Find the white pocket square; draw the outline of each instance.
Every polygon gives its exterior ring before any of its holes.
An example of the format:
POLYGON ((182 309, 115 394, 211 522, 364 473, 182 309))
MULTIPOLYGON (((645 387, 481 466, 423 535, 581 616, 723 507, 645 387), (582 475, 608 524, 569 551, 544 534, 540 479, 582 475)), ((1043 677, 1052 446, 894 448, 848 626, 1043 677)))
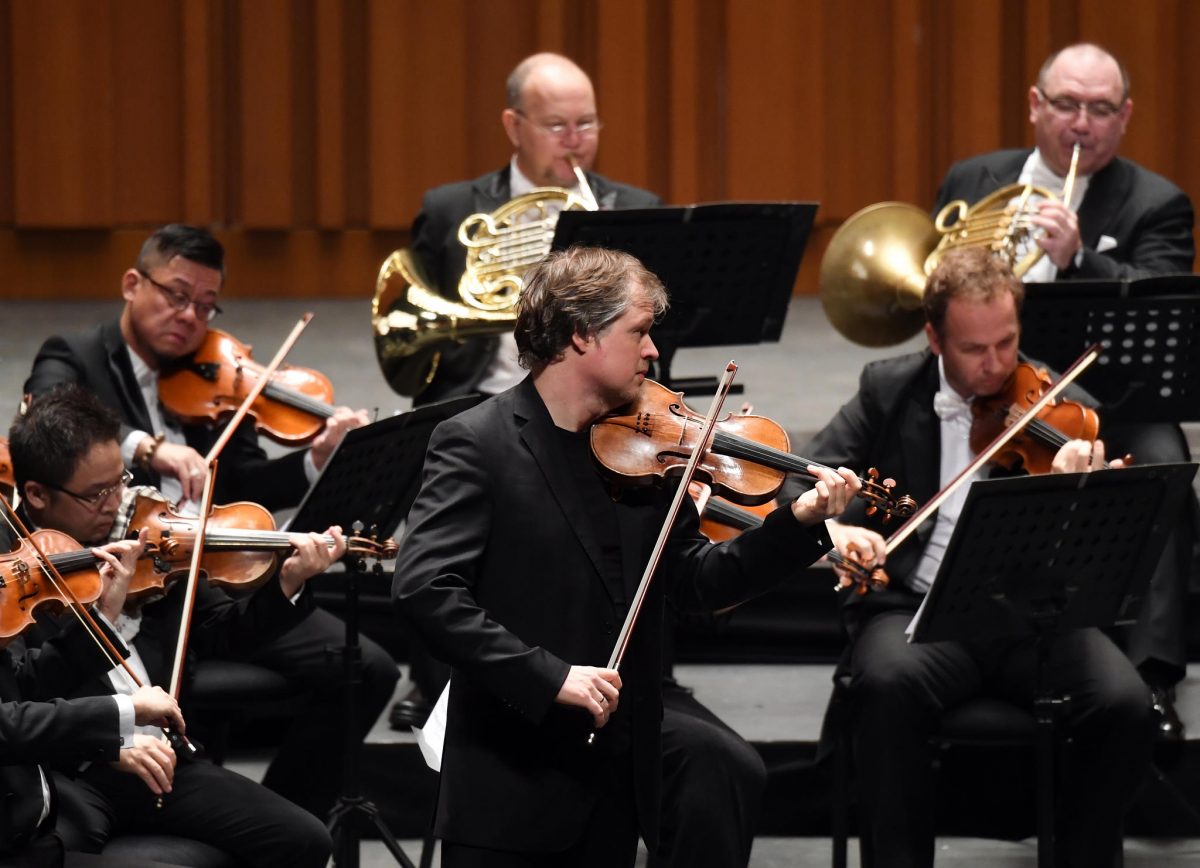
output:
POLYGON ((1097 245, 1097 252, 1103 253, 1104 252, 1115 248, 1119 245, 1116 239, 1107 235, 1101 235, 1097 245))

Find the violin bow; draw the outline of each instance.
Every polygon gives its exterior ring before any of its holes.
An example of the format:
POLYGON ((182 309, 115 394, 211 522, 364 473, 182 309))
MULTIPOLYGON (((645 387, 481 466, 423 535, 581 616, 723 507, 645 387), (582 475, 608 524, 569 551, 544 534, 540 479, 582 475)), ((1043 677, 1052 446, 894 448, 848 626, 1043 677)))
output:
MULTIPOLYGON (((27 541, 38 559, 39 568, 54 587, 69 603, 68 608, 113 668, 120 668, 135 689, 144 686, 130 666, 126 658, 115 646, 73 591, 23 522, 9 501, 0 492, 0 504, 4 507, 5 521, 18 535, 27 541)), ((199 751, 184 735, 164 726, 163 734, 176 750, 193 756, 199 751)), ((161 808, 161 795, 157 805, 161 808)))
POLYGON ((29 544, 38 560, 38 568, 61 596, 69 602, 69 608, 113 668, 121 668, 135 687, 143 686, 123 656, 96 622, 36 540, 8 500, 0 492, 0 504, 4 505, 4 520, 12 530, 29 544))
POLYGON ((1089 347, 1071 366, 1040 398, 1009 426, 1000 432, 995 439, 972 460, 954 479, 909 517, 886 541, 885 551, 890 554, 910 536, 965 482, 1025 428, 1047 406, 1098 358, 1102 350, 1102 344, 1096 343, 1089 347))
POLYGON ((716 422, 737 370, 737 364, 731 360, 726 368, 703 424, 700 438, 690 457, 639 584, 608 662, 608 669, 619 669, 650 585, 683 500, 689 496, 689 486, 703 457, 711 446, 716 422))
POLYGON ((169 692, 175 699, 179 697, 200 569, 208 518, 211 511, 219 455, 247 414, 250 406, 258 398, 313 316, 310 311, 302 316, 245 397, 243 401, 205 458, 206 472, 190 566, 185 587, 185 595, 181 612, 169 692))

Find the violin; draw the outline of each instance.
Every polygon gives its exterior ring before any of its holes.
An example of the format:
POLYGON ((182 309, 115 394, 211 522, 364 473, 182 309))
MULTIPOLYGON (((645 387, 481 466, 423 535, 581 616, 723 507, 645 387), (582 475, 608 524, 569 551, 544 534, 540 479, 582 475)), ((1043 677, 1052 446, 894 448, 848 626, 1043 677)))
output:
MULTIPOLYGON (((1059 399, 1049 404, 991 460, 1010 471, 1021 465, 1030 474, 1050 473, 1054 456, 1062 446, 1074 439, 1093 441, 1098 437, 1100 421, 1096 411, 1082 404, 1068 399, 1059 399)), ((1018 364, 1001 391, 993 396, 975 398, 971 403, 973 419, 969 440, 972 452, 977 454, 1037 402, 1053 383, 1047 371, 1023 362, 1018 364)))
MULTIPOLYGON (((15 638, 34 622, 35 611, 42 609, 52 613, 64 610, 73 602, 48 576, 48 572, 29 539, 22 537, 17 548, 0 556, 0 648, 15 638)), ((72 594, 80 603, 89 604, 99 599, 103 587, 98 568, 103 561, 66 534, 51 530, 39 530, 34 533, 35 541, 52 565, 58 569, 72 594)))
MULTIPOLYGON (((645 380, 633 404, 599 420, 591 427, 590 440, 594 457, 601 468, 621 484, 648 486, 670 475, 679 475, 690 457, 704 418, 685 405, 682 395, 650 380, 645 380)), ((703 456, 696 475, 712 487, 714 493, 742 505, 758 505, 774 499, 788 473, 813 474, 822 464, 790 454, 788 434, 779 424, 765 417, 733 414, 718 421, 709 453, 703 456)), ((882 510, 885 518, 910 515, 917 505, 909 495, 894 496, 895 480, 885 479, 880 483, 878 470, 870 468, 858 495, 869 502, 868 515, 882 510)))
MULTIPOLYGON (((292 547, 288 533, 276 530, 271 513, 259 504, 239 502, 213 508, 208 519, 201 565, 211 584, 232 590, 251 591, 263 583, 274 573, 280 553, 291 553, 292 547)), ((147 532, 144 555, 135 569, 127 596, 134 601, 165 594, 169 582, 187 570, 194 547, 198 517, 179 515, 165 499, 140 493, 133 502, 126 536, 136 538, 144 528, 147 532)), ((398 548, 393 539, 382 540, 358 535, 346 535, 347 553, 360 557, 378 559, 394 559, 398 548)), ((330 548, 336 543, 330 535, 322 539, 330 548)))
POLYGON ((761 526, 765 518, 776 506, 771 502, 749 507, 738 506, 723 498, 711 496, 711 488, 700 482, 693 482, 688 490, 700 513, 701 519, 700 532, 712 542, 717 543, 735 538, 745 531, 761 526))
MULTIPOLYGON (((164 408, 187 424, 215 423, 233 415, 265 369, 251 358, 251 348, 223 331, 210 328, 202 345, 196 352, 162 371, 159 380, 159 396, 164 408)), ((277 442, 289 446, 305 445, 322 431, 325 420, 333 415, 333 388, 327 377, 315 370, 281 364, 248 411, 256 419, 256 429, 277 442)))

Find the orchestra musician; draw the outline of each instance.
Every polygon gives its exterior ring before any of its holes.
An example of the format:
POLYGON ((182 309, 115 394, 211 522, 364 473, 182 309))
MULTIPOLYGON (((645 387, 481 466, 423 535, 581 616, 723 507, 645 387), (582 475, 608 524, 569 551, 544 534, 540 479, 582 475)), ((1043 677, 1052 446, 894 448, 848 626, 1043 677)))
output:
MULTIPOLYGON (((19 637, 0 651, 0 791, 9 794, 0 810, 0 865, 56 866, 63 864, 64 846, 53 825, 59 809, 48 775, 51 768, 63 764, 118 761, 122 751, 134 748, 134 726, 169 726, 182 733, 186 728, 177 702, 159 687, 144 686, 127 695, 36 701, 39 673, 68 667, 89 678, 103 675, 109 665, 77 623, 70 623, 58 639, 37 650, 25 649, 19 637)), ((96 608, 105 608, 120 591, 114 587, 127 580, 128 568, 121 559, 141 546, 137 541, 121 541, 96 548, 102 587, 96 608)), ((16 536, 7 521, 0 522, 0 548, 7 552, 15 548, 16 536)))
MULTIPOLYGON (((224 278, 224 252, 220 243, 205 229, 174 224, 155 230, 143 245, 135 266, 123 274, 121 284, 124 306, 120 316, 79 333, 51 337, 41 346, 24 389, 34 399, 60 383, 78 383, 119 414, 121 456, 138 484, 155 485, 172 501, 182 498, 193 503, 199 500, 205 469, 203 456, 221 433, 209 425, 179 423, 161 410, 157 394, 158 371, 198 349, 211 321, 220 311, 218 301, 224 278)), ((251 661, 278 672, 312 696, 309 705, 289 722, 280 749, 264 776, 264 785, 323 817, 334 803, 342 775, 342 663, 328 649, 342 646, 345 628, 339 618, 312 606, 300 624, 261 647, 251 661)), ((249 418, 238 428, 222 454, 214 502, 252 501, 273 509, 295 506, 348 428, 367 422, 366 413, 338 407, 309 449, 268 460, 249 418)), ((361 637, 363 679, 357 718, 364 737, 392 696, 399 675, 395 662, 377 642, 361 637)))
POLYGON ((812 490, 733 542, 714 546, 700 535, 696 510, 681 510, 620 672, 604 668, 664 514, 668 493, 652 488, 622 491, 615 499, 595 468, 588 444, 588 429, 597 418, 635 398, 656 351, 648 331, 667 301, 657 278, 629 255, 588 247, 552 254, 531 270, 520 298, 515 333, 523 364, 532 372, 519 385, 439 425, 428 448, 423 479, 396 565, 393 592, 400 613, 453 669, 434 834, 443 838, 444 866, 633 865, 639 831, 654 853, 661 781, 660 662, 664 601, 668 596, 686 609, 716 611, 800 573, 825 547, 823 518, 841 512, 860 484, 848 471, 824 471, 812 490), (589 745, 588 730, 595 727, 597 743, 589 745))
MULTIPOLYGON (((567 57, 541 52, 524 59, 513 69, 506 82, 506 106, 501 114, 501 123, 514 151, 507 166, 469 181, 456 182, 428 190, 413 224, 413 249, 436 289, 448 299, 458 301, 458 282, 464 271, 466 259, 463 245, 458 240, 458 227, 471 214, 493 212, 505 203, 538 187, 557 187, 581 194, 572 161, 584 171, 591 190, 601 209, 644 208, 663 204, 654 193, 607 179, 591 170, 597 154, 601 127, 592 84, 586 73, 567 57)), ((443 352, 432 382, 415 399, 418 403, 431 402, 472 393, 495 395, 516 384, 523 377, 511 333, 498 337, 478 337, 443 352)))
MULTIPOLYGON (((332 844, 323 823, 309 812, 243 776, 200 759, 181 760, 158 733, 137 732, 115 762, 58 763, 55 780, 62 797, 58 828, 69 848, 97 853, 112 835, 128 831, 155 832, 198 839, 226 851, 245 864, 325 866, 332 844)), ((28 527, 61 531, 86 545, 124 536, 123 508, 129 500, 116 415, 81 387, 67 384, 39 397, 11 426, 10 443, 15 475, 28 527)), ((345 549, 338 528, 329 529, 337 544, 330 548, 317 535, 291 534, 294 553, 285 560, 274 577, 241 603, 203 581, 198 584, 190 645, 205 647, 209 656, 244 657, 257 645, 303 621, 312 603, 304 582, 328 567, 345 549)), ((178 582, 160 599, 132 609, 125 605, 129 579, 142 543, 127 541, 106 593, 96 607, 100 621, 143 685, 170 683, 186 582, 178 582)), ((106 665, 54 671, 31 686, 37 698, 107 696, 134 691, 124 670, 106 665)), ((78 624, 67 622, 63 636, 78 624)))
MULTIPOLYGON (((1027 95, 1036 148, 999 151, 976 156, 951 166, 939 190, 935 213, 952 200, 976 201, 1006 184, 1032 183, 1050 190, 1063 190, 1076 141, 1081 147, 1071 202, 1042 201, 1032 222, 1042 230, 1035 243, 1046 253, 1024 276, 1024 280, 1044 282, 1059 279, 1122 279, 1191 272, 1194 258, 1193 207, 1186 193, 1168 180, 1117 154, 1133 111, 1128 72, 1115 56, 1093 44, 1074 44, 1048 56, 1027 95)), ((1186 674, 1186 597, 1192 569, 1198 509, 1191 497, 1152 579, 1151 591, 1138 623, 1124 639, 1127 652, 1151 688, 1159 738, 1181 747, 1184 728, 1173 706, 1175 685, 1186 674)), ((1106 423, 1102 434, 1114 454, 1132 454, 1139 464, 1188 461, 1187 439, 1177 424, 1106 423)))
MULTIPOLYGON (((477 178, 428 190, 413 226, 412 248, 435 288, 447 299, 458 301, 457 287, 465 267, 465 251, 457 236, 459 225, 473 213, 490 213, 512 199, 538 187, 556 187, 582 194, 573 163, 581 169, 601 210, 658 207, 663 201, 651 192, 611 180, 591 170, 598 151, 601 126, 591 79, 576 63, 558 54, 540 53, 521 60, 506 80, 506 105, 499 118, 514 151, 507 166, 477 178)), ((744 865, 748 862, 767 777, 766 767, 758 753, 673 678, 672 659, 664 659, 664 788, 662 847, 650 860, 658 868, 744 865)), ((511 333, 495 337, 475 337, 443 350, 432 381, 414 400, 417 405, 470 393, 495 395, 517 384, 524 375, 511 333)), ((430 657, 418 637, 410 642, 411 675, 418 689, 392 711, 393 726, 421 725, 449 676, 449 667, 430 657)))
MULTIPOLYGON (((851 595, 842 613, 852 643, 847 653, 852 736, 859 801, 868 828, 876 866, 933 866, 933 785, 929 740, 944 709, 986 692, 1032 708, 1036 669, 1032 634, 985 642, 908 643, 905 631, 936 573, 967 493, 964 485, 939 510, 936 518, 888 556, 889 588, 865 595, 851 595)), ((1006 264, 978 245, 948 251, 929 278, 924 295, 927 350, 871 363, 862 370, 858 392, 803 450, 811 460, 854 467, 885 466, 906 482, 917 501, 924 503, 970 463, 971 401, 1000 391, 1019 361, 1019 312, 1025 289, 1006 264)), ((1098 629, 1082 629, 1059 636, 1050 651, 1048 677, 1055 694, 1071 696, 1063 718, 1072 740, 1065 771, 1063 799, 1072 809, 1059 813, 1059 835, 1066 866, 1109 865, 1120 851, 1122 818, 1151 759, 1151 715, 1147 689, 1128 658, 1098 629)), ((878 519, 868 519, 856 503, 841 522, 829 522, 837 547, 844 555, 851 546, 877 555, 881 550, 878 519)), ((1104 444, 1071 439, 1052 457, 1055 472, 1078 472, 1103 465, 1104 444)), ((789 496, 806 489, 805 480, 793 476, 783 488, 789 496)))

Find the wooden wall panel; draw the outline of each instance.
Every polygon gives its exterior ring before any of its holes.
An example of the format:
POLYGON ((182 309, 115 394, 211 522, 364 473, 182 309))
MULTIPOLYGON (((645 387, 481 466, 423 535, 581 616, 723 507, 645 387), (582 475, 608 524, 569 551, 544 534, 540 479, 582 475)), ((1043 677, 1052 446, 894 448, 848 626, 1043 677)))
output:
POLYGON ((798 288, 813 292, 821 249, 844 217, 869 204, 894 198, 928 208, 949 162, 986 150, 1030 144, 1027 91, 1048 51, 1080 38, 1101 41, 1124 59, 1132 74, 1136 109, 1121 152, 1200 195, 1200 120, 1189 101, 1200 89, 1200 67, 1186 62, 1200 24, 1200 5, 1184 0, 1130 6, 1125 0, 866 0, 852 5, 827 0, 381 0, 0 0, 0 297, 107 294, 107 283, 95 275, 126 267, 131 240, 163 221, 184 220, 212 226, 231 244, 231 293, 369 295, 379 250, 402 241, 426 189, 502 166, 510 149, 499 123, 506 74, 519 59, 539 49, 568 52, 594 76, 604 129, 597 168, 612 177, 652 189, 673 203, 744 199, 803 199, 822 203, 798 288))
POLYGON ((16 2, 11 6, 13 127, 14 225, 24 227, 104 227, 114 223, 114 86, 112 57, 118 46, 112 31, 114 17, 111 0, 50 0, 40 4, 16 2))

